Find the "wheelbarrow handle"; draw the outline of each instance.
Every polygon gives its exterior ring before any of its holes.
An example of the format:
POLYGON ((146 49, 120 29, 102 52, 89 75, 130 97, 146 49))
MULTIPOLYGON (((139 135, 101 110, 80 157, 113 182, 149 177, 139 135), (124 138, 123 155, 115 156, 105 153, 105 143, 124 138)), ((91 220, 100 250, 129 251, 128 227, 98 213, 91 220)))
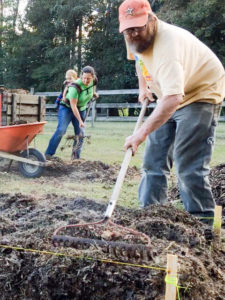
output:
MULTIPOLYGON (((127 170, 132 156, 132 149, 128 148, 124 156, 124 157, 118 176, 111 197, 104 216, 105 220, 110 219, 114 210, 119 197, 120 191, 122 187, 127 170)), ((148 104, 148 100, 146 98, 142 105, 141 111, 140 113, 133 132, 134 134, 141 125, 146 111, 146 109, 148 104)))

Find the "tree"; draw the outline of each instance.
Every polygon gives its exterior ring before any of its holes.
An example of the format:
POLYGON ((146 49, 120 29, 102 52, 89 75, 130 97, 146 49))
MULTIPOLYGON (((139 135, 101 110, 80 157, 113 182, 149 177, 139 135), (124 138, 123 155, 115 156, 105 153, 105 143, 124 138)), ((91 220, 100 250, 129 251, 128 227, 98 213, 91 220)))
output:
MULTIPOLYGON (((108 89, 137 88, 137 81, 134 63, 127 60, 123 35, 118 32, 118 8, 123 0, 75 0, 28 0, 25 18, 21 19, 18 13, 19 0, 0 0, 0 70, 3 75, 0 79, 9 87, 28 88, 32 87, 40 91, 52 91, 59 90, 67 69, 76 68, 79 72, 84 65, 91 65, 96 69, 99 80, 99 88, 108 89), (4 11, 10 11, 9 15, 4 15, 4 11)), ((224 43, 225 25, 225 7, 220 0, 150 0, 153 10, 162 19, 188 29, 214 50, 221 60, 225 64, 225 47, 224 43)), ((120 100, 117 96, 116 100, 120 100)))
POLYGON ((133 88, 137 88, 137 81, 135 77, 135 72, 134 63, 127 61, 123 35, 119 34, 118 27, 119 29, 118 18, 118 8, 121 2, 122 1, 116 1, 104 0, 96 6, 96 14, 89 17, 87 25, 88 29, 89 29, 87 41, 85 45, 85 62, 94 66, 100 78, 99 87, 103 89, 110 89, 133 88))
POLYGON ((171 23, 176 24, 190 31, 201 40, 211 48, 217 55, 225 66, 225 17, 225 6, 223 2, 219 0, 208 0, 204 1, 198 0, 170 0, 166 1, 164 0, 164 5, 162 6, 159 14, 161 18, 171 23))

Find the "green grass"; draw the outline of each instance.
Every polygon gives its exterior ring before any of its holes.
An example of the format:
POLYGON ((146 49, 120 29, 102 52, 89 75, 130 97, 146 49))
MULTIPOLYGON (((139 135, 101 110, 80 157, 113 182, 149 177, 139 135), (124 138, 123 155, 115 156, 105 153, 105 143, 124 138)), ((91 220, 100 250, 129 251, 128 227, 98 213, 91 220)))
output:
MULTIPOLYGON (((107 164, 120 163, 122 162, 124 153, 123 148, 124 143, 127 136, 131 135, 135 126, 135 122, 96 122, 92 128, 91 124, 87 122, 86 129, 86 135, 90 135, 90 145, 85 141, 82 153, 82 158, 89 160, 99 160, 107 164)), ((216 135, 216 141, 212 158, 211 167, 225 162, 225 122, 220 122, 217 128, 216 135)), ((47 147, 49 140, 54 132, 57 124, 56 121, 50 121, 45 125, 44 134, 40 135, 35 139, 35 143, 30 143, 41 151, 45 151, 47 147)), ((65 136, 61 142, 55 155, 66 160, 70 160, 71 148, 67 147, 62 151, 60 150, 61 146, 65 145, 65 136)), ((137 153, 132 159, 130 165, 133 166, 141 167, 142 156, 144 149, 144 143, 139 148, 137 153)), ((70 124, 66 135, 73 134, 73 128, 70 124)))
POLYGON ((216 140, 213 154, 211 164, 211 166, 215 166, 222 163, 225 163, 225 122, 220 122, 217 128, 216 133, 216 140))
MULTIPOLYGON (((112 193, 113 185, 106 186, 104 183, 92 182, 83 184, 76 182, 66 181, 54 183, 54 176, 46 182, 46 178, 42 177, 34 179, 24 178, 20 174, 10 173, 0 173, 0 180, 1 192, 6 193, 10 192, 18 193, 18 192, 29 195, 36 195, 44 199, 47 194, 54 194, 70 197, 85 197, 99 201, 108 202, 112 193)), ((86 126, 86 135, 91 135, 90 144, 85 141, 82 153, 82 158, 86 160, 99 161, 109 164, 121 164, 124 156, 123 146, 126 137, 132 133, 135 126, 134 122, 124 123, 126 122, 95 122, 93 129, 88 122, 86 126)), ((140 178, 136 178, 129 181, 124 182, 120 195, 118 204, 128 207, 138 208, 137 192, 140 178)), ((225 162, 225 123, 219 123, 216 134, 216 142, 211 164, 212 167, 225 162)), ((49 141, 56 128, 57 122, 53 121, 46 123, 44 133, 37 136, 30 146, 39 150, 45 152, 49 141)), ((65 143, 65 136, 58 147, 56 155, 66 161, 70 161, 71 147, 66 147, 62 152, 60 149, 65 143)), ((141 167, 144 148, 144 144, 139 147, 137 154, 130 161, 130 166, 141 167)), ((66 135, 73 134, 73 128, 70 124, 66 135)), ((172 173, 171 177, 173 180, 174 176, 172 173)))
MULTIPOLYGON (((123 145, 127 136, 132 134, 135 124, 134 122, 96 122, 92 128, 90 123, 87 123, 85 131, 86 135, 90 136, 90 144, 85 140, 84 145, 82 152, 82 157, 86 160, 99 160, 107 164, 120 163, 122 162, 124 154, 123 145)), ((37 136, 34 145, 33 141, 31 144, 41 151, 45 151, 47 147, 49 141, 51 137, 55 130, 57 123, 54 121, 50 121, 45 125, 44 134, 37 136)), ((63 152, 60 148, 65 145, 66 140, 64 136, 57 150, 56 155, 61 158, 66 160, 70 160, 71 151, 71 147, 66 146, 63 152)), ((133 157, 131 162, 131 166, 135 166, 140 167, 143 153, 144 145, 141 145, 139 149, 137 154, 133 157)), ((70 125, 65 136, 69 135, 74 134, 72 125, 70 125)))

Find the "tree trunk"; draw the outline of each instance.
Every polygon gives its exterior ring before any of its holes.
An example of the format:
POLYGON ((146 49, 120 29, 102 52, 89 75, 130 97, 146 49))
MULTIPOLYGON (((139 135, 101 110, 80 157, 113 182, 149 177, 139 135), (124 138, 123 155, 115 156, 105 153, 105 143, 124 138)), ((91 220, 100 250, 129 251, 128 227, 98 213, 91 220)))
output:
POLYGON ((15 5, 13 17, 13 28, 15 32, 17 19, 18 15, 18 12, 20 1, 21 0, 17 0, 15 5))
MULTIPOLYGON (((0 0, 0 37, 2 37, 3 31, 3 0, 0 0)), ((2 39, 0 39, 0 43, 2 44, 2 39)))
POLYGON ((77 55, 78 65, 78 71, 80 74, 82 63, 82 28, 83 20, 82 15, 79 22, 79 24, 78 29, 79 27, 78 40, 78 51, 77 55))
MULTIPOLYGON (((3 0, 0 0, 0 53, 2 57, 3 51, 3 40, 2 42, 3 34, 3 0)), ((3 84, 3 70, 1 66, 0 69, 0 84, 3 84)))

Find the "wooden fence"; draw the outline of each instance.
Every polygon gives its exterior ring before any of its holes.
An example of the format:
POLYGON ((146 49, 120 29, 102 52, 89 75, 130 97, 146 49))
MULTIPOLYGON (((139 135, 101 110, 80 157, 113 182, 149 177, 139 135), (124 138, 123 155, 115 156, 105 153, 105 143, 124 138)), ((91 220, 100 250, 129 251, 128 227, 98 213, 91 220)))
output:
MULTIPOLYGON (((134 115, 135 110, 138 115, 138 112, 141 107, 140 103, 130 103, 126 102, 122 103, 99 103, 99 100, 95 101, 97 102, 93 102, 91 112, 87 120, 94 122, 95 121, 136 121, 138 117, 134 115), (118 112, 116 117, 115 110, 118 112), (112 111, 114 111, 114 115, 112 115, 112 111), (131 110, 133 116, 130 115, 131 110)), ((134 94, 138 95, 139 91, 138 89, 123 89, 121 90, 99 90, 98 93, 100 97, 103 96, 126 95, 130 95, 134 94)), ((55 120, 57 117, 57 112, 54 104, 46 104, 46 120, 55 120)), ((35 95, 41 96, 52 97, 57 97, 61 92, 35 92, 35 95)), ((148 107, 149 111, 152 111, 156 105, 156 103, 151 103, 148 107)), ((225 121, 225 116, 220 116, 220 121, 225 121)), ((223 107, 225 107, 225 100, 223 103, 223 107)))

